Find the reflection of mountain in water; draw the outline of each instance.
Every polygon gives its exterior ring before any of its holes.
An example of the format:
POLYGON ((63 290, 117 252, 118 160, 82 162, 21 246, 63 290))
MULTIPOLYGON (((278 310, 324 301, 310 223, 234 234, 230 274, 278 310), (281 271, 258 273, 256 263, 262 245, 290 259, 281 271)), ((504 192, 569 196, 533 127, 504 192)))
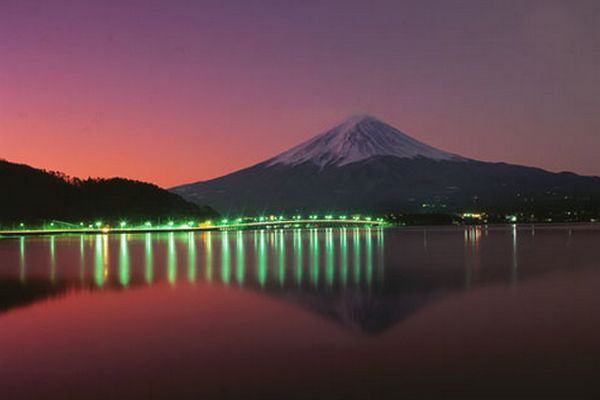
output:
POLYGON ((123 235, 117 236, 98 235, 39 239, 23 239, 2 243, 5 254, 15 254, 0 271, 0 312, 78 290, 127 290, 157 284, 175 285, 201 283, 242 287, 301 307, 324 316, 348 328, 367 333, 382 332, 448 293, 466 290, 477 284, 502 281, 510 282, 538 271, 518 271, 516 231, 501 232, 490 242, 507 246, 505 260, 495 254, 489 260, 482 258, 481 245, 486 243, 481 229, 469 228, 445 233, 431 234, 421 231, 398 232, 375 229, 335 229, 303 231, 264 231, 243 232, 123 235))
POLYGON ((348 328, 367 333, 376 333, 381 332, 403 320, 437 298, 439 294, 422 292, 389 294, 349 290, 333 295, 324 295, 312 293, 293 292, 284 294, 281 298, 296 304, 325 316, 348 328))

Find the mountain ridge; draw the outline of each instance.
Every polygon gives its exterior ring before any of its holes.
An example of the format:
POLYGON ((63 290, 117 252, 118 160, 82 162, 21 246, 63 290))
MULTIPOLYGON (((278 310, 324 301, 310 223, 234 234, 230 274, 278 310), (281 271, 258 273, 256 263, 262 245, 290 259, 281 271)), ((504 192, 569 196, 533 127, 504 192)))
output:
POLYGON ((0 224, 7 224, 17 222, 35 222, 58 219, 75 222, 88 219, 119 220, 141 220, 157 218, 201 217, 212 218, 218 215, 215 211, 208 207, 190 203, 175 194, 148 183, 121 178, 101 179, 82 179, 72 178, 58 172, 41 170, 25 164, 14 163, 0 159, 0 187, 3 191, 0 197, 0 224))
POLYGON ((254 214, 268 212, 325 212, 329 211, 352 212, 428 212, 433 209, 451 212, 466 210, 511 210, 522 209, 531 212, 540 209, 600 209, 600 178, 581 176, 570 172, 554 173, 538 168, 495 162, 479 161, 443 151, 416 140, 374 117, 352 118, 301 144, 257 164, 214 179, 178 186, 170 190, 193 202, 210 204, 223 214, 254 214))

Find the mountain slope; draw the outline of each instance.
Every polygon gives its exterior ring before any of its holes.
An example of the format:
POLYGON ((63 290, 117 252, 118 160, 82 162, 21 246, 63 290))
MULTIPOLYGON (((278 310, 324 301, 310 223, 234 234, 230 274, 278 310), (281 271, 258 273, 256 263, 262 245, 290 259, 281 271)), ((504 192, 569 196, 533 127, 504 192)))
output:
POLYGON ((306 162, 310 162, 323 168, 327 166, 342 166, 378 156, 393 156, 399 158, 410 158, 423 157, 436 160, 457 160, 461 158, 451 154, 434 148, 416 140, 371 116, 356 116, 348 119, 336 127, 269 160, 266 166, 283 165, 297 165, 306 162))
POLYGON ((353 117, 335 128, 279 155, 256 165, 213 180, 180 186, 171 190, 192 202, 212 204, 218 211, 227 215, 244 213, 283 212, 295 211, 304 212, 334 211, 351 212, 425 211, 431 204, 449 211, 478 208, 512 209, 538 207, 553 208, 576 207, 597 207, 600 202, 600 178, 579 176, 571 173, 555 174, 536 168, 472 160, 442 151, 415 140, 386 124, 371 117, 353 117))
POLYGON ((151 184, 119 178, 107 179, 70 179, 60 173, 43 171, 26 165, 0 160, 0 187, 2 191, 0 198, 0 223, 4 224, 17 221, 36 221, 46 219, 73 221, 92 219, 115 220, 124 218, 129 220, 163 218, 180 218, 184 217, 213 218, 217 213, 208 207, 202 207, 187 201, 176 195, 151 184))

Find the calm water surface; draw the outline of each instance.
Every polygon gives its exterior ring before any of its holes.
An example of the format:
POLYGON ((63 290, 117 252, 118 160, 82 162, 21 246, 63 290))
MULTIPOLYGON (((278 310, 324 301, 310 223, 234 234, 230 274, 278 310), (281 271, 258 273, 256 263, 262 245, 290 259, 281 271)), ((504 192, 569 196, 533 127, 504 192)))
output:
POLYGON ((37 237, 0 239, 0 398, 13 399, 161 399, 262 398, 285 399, 321 398, 334 399, 454 397, 459 398, 585 398, 598 394, 600 362, 600 231, 588 226, 518 227, 485 228, 343 229, 37 237))

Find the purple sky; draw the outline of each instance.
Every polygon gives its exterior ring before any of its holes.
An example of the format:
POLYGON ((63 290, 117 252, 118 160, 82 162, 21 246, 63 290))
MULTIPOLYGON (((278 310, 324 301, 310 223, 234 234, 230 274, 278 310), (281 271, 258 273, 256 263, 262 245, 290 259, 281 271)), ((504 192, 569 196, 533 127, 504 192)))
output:
POLYGON ((487 1, 343 1, 61 0, 0 0, 0 157, 81 176, 126 176, 167 186, 214 177, 256 163, 329 128, 347 116, 358 113, 371 113, 418 139, 445 150, 478 159, 504 161, 600 176, 600 1, 509 0, 487 1))

